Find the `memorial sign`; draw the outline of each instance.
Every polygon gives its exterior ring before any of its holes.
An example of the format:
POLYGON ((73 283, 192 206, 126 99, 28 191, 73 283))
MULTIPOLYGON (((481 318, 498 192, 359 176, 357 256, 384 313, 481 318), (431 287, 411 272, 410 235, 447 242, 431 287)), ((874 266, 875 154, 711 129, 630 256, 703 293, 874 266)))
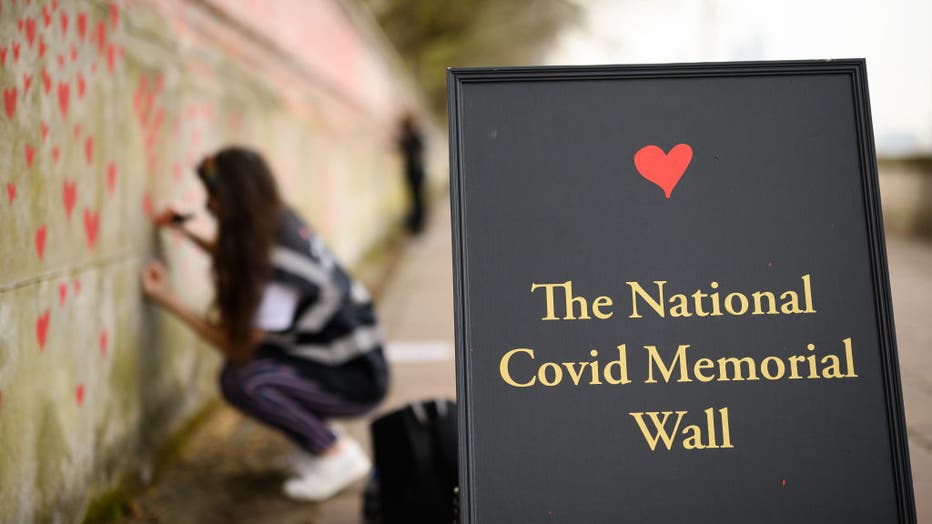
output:
POLYGON ((621 66, 452 69, 449 78, 454 267, 463 518, 469 523, 678 523, 915 523, 864 60, 832 61, 621 66))

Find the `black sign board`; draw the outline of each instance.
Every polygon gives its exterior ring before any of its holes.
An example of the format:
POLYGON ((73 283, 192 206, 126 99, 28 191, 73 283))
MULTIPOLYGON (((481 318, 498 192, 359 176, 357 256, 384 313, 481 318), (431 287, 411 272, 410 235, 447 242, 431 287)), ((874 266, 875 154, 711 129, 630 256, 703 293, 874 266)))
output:
POLYGON ((864 60, 831 61, 630 66, 452 69, 449 76, 450 122, 462 504, 465 523, 905 523, 915 522, 864 60))

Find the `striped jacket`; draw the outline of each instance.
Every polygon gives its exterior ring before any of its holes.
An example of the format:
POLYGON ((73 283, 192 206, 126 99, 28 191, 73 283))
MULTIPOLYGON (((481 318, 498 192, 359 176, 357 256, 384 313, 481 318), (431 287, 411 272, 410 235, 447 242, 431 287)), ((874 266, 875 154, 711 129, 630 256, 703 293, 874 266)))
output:
POLYGON ((383 392, 387 385, 387 369, 382 350, 383 342, 370 296, 361 284, 353 280, 331 255, 320 237, 311 231, 297 214, 289 209, 283 212, 279 236, 272 253, 272 271, 271 282, 294 289, 298 298, 291 321, 285 329, 268 332, 263 345, 275 347, 292 359, 297 359, 316 369, 318 375, 323 374, 323 382, 345 387, 347 381, 358 380, 360 374, 369 375, 374 384, 362 384, 358 387, 374 386, 383 392))

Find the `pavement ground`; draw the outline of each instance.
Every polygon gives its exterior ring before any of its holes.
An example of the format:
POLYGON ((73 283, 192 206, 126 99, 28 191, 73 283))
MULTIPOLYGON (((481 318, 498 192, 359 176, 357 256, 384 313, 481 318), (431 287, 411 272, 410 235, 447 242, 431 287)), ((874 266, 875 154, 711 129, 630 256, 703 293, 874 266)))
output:
MULTIPOLYGON (((361 522, 362 483, 321 504, 291 502, 281 494, 280 486, 285 477, 276 464, 291 446, 276 433, 224 406, 216 409, 187 442, 176 462, 132 504, 136 514, 126 522, 186 524, 276 523, 355 524, 361 522)), ((369 447, 368 423, 375 417, 417 399, 455 396, 450 226, 448 207, 436 206, 427 230, 420 238, 410 240, 380 294, 377 304, 389 343, 394 385, 384 405, 374 414, 342 424, 348 432, 369 447)), ((932 523, 932 317, 932 243, 915 240, 888 239, 888 250, 912 467, 919 522, 932 523)))

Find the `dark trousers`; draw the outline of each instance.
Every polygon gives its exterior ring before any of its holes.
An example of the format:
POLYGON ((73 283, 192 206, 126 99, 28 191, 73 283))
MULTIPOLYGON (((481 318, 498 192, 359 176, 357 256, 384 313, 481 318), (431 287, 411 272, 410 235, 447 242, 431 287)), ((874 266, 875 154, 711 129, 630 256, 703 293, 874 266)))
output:
POLYGON ((327 419, 360 415, 372 409, 378 402, 357 402, 348 400, 345 396, 326 390, 317 382, 303 376, 293 364, 270 358, 259 357, 239 367, 227 363, 220 374, 220 386, 222 394, 229 403, 247 415, 281 431, 299 446, 313 454, 319 454, 336 443, 336 435, 324 424, 327 419))

